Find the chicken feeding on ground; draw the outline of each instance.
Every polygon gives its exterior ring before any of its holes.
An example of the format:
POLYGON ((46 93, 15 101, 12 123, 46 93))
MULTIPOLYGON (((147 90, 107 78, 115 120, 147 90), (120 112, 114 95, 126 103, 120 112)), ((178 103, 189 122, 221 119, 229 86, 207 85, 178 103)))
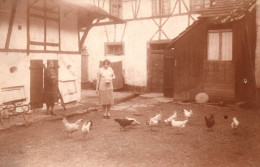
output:
POLYGON ((91 120, 86 122, 82 125, 82 129, 81 130, 84 136, 84 139, 88 133, 89 133, 90 129, 93 125, 93 123, 91 120))
POLYGON ((134 123, 134 120, 122 119, 114 119, 114 121, 118 122, 120 126, 120 130, 121 130, 123 126, 124 130, 126 126, 130 126, 132 123, 133 121, 134 123))
POLYGON ((162 118, 161 113, 161 112, 157 113, 156 115, 151 118, 150 119, 146 124, 150 126, 151 126, 151 130, 154 130, 152 129, 155 125, 156 126, 158 127, 159 125, 160 120, 161 122, 161 116, 162 118))
POLYGON ((190 116, 194 113, 193 112, 192 110, 189 111, 185 109, 183 109, 184 114, 187 120, 188 119, 192 117, 190 116))
POLYGON ((237 129, 237 127, 239 124, 239 123, 236 117, 233 117, 231 125, 232 129, 237 129))
POLYGON ((184 128, 188 121, 187 119, 183 121, 177 121, 173 119, 171 122, 171 125, 176 128, 178 128, 179 131, 181 128, 184 128))
POLYGON ((170 124, 172 120, 177 118, 177 113, 178 112, 174 111, 174 114, 168 118, 164 120, 164 123, 169 124, 170 124))
POLYGON ((209 118, 206 116, 205 115, 205 120, 207 128, 212 129, 212 128, 215 124, 215 119, 214 114, 211 114, 209 118))
POLYGON ((140 122, 139 123, 136 119, 132 118, 126 117, 124 118, 128 120, 133 120, 132 124, 130 125, 136 126, 134 125, 139 125, 140 126, 141 125, 140 122))
POLYGON ((69 123, 66 117, 63 117, 63 122, 65 126, 65 130, 69 133, 67 134, 71 134, 69 135, 72 136, 72 133, 78 131, 80 128, 80 123, 81 123, 83 119, 81 119, 77 120, 75 123, 69 123))

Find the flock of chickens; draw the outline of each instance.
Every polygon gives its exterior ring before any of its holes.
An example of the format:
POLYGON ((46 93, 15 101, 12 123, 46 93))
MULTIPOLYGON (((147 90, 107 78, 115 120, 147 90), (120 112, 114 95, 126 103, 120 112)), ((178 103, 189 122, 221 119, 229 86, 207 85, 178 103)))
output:
MULTIPOLYGON (((177 116, 177 112, 175 111, 173 115, 172 115, 168 118, 162 121, 166 124, 178 129, 179 130, 185 127, 187 123, 192 116, 194 111, 190 110, 183 109, 184 117, 185 115, 185 120, 179 121, 176 120, 177 116)), ((63 122, 66 130, 71 137, 73 133, 80 130, 80 126, 83 120, 82 118, 78 120, 74 123, 69 123, 65 116, 64 118, 63 116, 63 122)), ((125 129, 125 127, 130 126, 141 125, 141 123, 137 121, 137 120, 133 118, 126 117, 123 119, 114 119, 114 121, 118 123, 120 126, 120 131, 122 128, 125 129)), ((162 115, 160 111, 146 122, 146 125, 151 127, 151 130, 153 130, 153 127, 159 127, 162 119, 162 115)), ((84 123, 81 128, 81 132, 83 133, 84 139, 90 130, 94 123, 90 120, 84 123)), ((210 129, 215 125, 215 118, 213 113, 209 117, 205 116, 205 123, 207 128, 210 129)), ((239 123, 236 117, 232 117, 231 127, 232 129, 236 129, 238 127, 239 123)), ((225 119, 227 119, 227 116, 224 116, 225 119)))

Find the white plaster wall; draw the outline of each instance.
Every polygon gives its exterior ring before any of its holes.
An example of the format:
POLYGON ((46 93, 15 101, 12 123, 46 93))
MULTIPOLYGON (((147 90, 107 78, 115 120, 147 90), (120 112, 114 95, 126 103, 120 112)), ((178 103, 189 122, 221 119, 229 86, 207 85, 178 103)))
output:
MULTIPOLYGON (((31 53, 28 55, 24 52, 0 52, 0 100, 0 105, 3 101, 4 96, 1 96, 1 89, 5 87, 20 86, 24 86, 28 103, 30 100, 30 60, 42 60, 46 64, 48 59, 55 59, 59 61, 59 80, 61 81, 74 79, 76 82, 77 93, 73 95, 73 99, 68 100, 80 100, 81 82, 80 76, 81 76, 81 54, 68 54, 46 53, 31 53), (10 68, 15 66, 18 70, 14 73, 10 73, 10 68), (68 69, 68 64, 72 67, 68 69)), ((61 12, 61 49, 63 51, 78 51, 78 40, 77 17, 77 9, 63 6, 61 12), (63 13, 68 12, 66 16, 63 13)), ((17 9, 15 17, 9 46, 10 49, 21 49, 25 50, 27 47, 27 16, 26 1, 18 0, 17 9), (22 30, 18 30, 18 25, 22 26, 22 30)), ((8 30, 12 4, 6 2, 4 7, 3 5, 3 1, 0 1, 0 9, 8 9, 5 13, 0 13, 0 47, 2 50, 5 46, 5 43, 8 30)), ((36 41, 43 42, 44 37, 43 32, 43 22, 38 19, 35 22, 31 21, 30 36, 31 40, 36 41)), ((47 20, 47 42, 58 42, 57 24, 47 20)), ((43 46, 34 46, 34 49, 43 50, 43 46)))
MULTIPOLYGON (((125 31, 125 34, 122 40, 125 46, 125 56, 108 56, 107 58, 113 61, 123 61, 123 68, 125 79, 125 83, 130 85, 141 86, 146 86, 147 78, 147 43, 151 40, 159 40, 159 33, 156 33, 158 27, 151 18, 146 20, 128 21, 125 31), (154 35, 153 39, 150 38, 154 35)), ((112 25, 100 26, 92 28, 89 33, 86 40, 85 44, 87 47, 89 54, 89 80, 92 81, 96 79, 96 75, 99 65, 99 61, 105 58, 104 51, 104 42, 120 42, 123 34, 124 24, 112 25), (106 30, 108 34, 108 38, 106 34, 106 30)), ((171 40, 177 36, 188 27, 188 15, 182 15, 182 16, 178 16, 167 18, 162 19, 162 24, 167 20, 162 29, 168 37, 161 33, 161 40, 167 39, 167 37, 171 40)), ((141 1, 138 14, 138 18, 145 17, 150 17, 152 14, 152 7, 151 0, 141 1)), ((134 1, 126 0, 123 3, 123 19, 129 19, 133 18, 132 5, 135 5, 134 1)), ((183 4, 181 6, 181 13, 185 13, 187 10, 183 4)), ((104 6, 105 10, 109 11, 109 5, 107 1, 104 6)), ((177 5, 173 14, 179 13, 179 5, 177 5)), ((171 3, 171 12, 176 1, 172 0, 171 3)), ((189 6, 189 0, 184 0, 188 8, 189 6)), ((159 18, 154 20, 159 24, 159 18)), ((191 25, 193 21, 191 18, 190 23, 191 25)), ((193 17, 196 18, 195 14, 193 17)))
POLYGON ((27 19, 27 12, 26 14, 27 7, 27 3, 25 3, 20 0, 19 2, 18 0, 16 12, 14 20, 12 32, 10 40, 9 48, 12 49, 26 49, 28 43, 23 41, 27 41, 27 27, 26 23, 27 19), (21 30, 18 29, 18 26, 21 26, 21 30))
POLYGON ((11 9, 12 5, 10 4, 4 4, 3 1, 0 1, 0 40, 1 38, 0 43, 0 47, 2 50, 5 46, 7 35, 9 23, 9 21, 11 13, 11 9))
MULTIPOLYGON (((0 51, 0 67, 1 65, 0 72, 1 75, 0 80, 0 89, 6 87, 18 86, 22 86, 23 85, 25 89, 25 94, 27 98, 27 102, 29 102, 30 92, 30 72, 29 68, 30 64, 30 58, 28 55, 27 57, 25 53, 1 53, 0 51), (16 67, 17 71, 13 73, 9 72, 11 67, 16 67)), ((4 99, 3 98, 0 93, 0 104, 2 103, 4 99)))
POLYGON ((78 39, 77 18, 77 10, 73 9, 68 6, 63 6, 65 5, 61 6, 61 13, 60 17, 61 21, 61 27, 62 27, 60 36, 61 40, 61 50, 64 51, 77 51, 79 50, 78 46, 78 42, 79 38, 78 39))
MULTIPOLYGON (((126 84, 138 86, 146 86, 147 76, 147 44, 158 29, 157 25, 150 19, 146 20, 132 21, 128 22, 125 30, 125 34, 123 40, 125 47, 125 56, 117 57, 119 56, 109 56, 108 58, 113 61, 119 60, 123 60, 123 69, 125 76, 125 80, 126 84)), ((108 34, 108 41, 107 39, 105 30, 104 26, 100 26, 92 28, 88 35, 85 43, 88 49, 89 55, 89 66, 90 64, 89 73, 89 80, 92 81, 96 78, 96 73, 98 68, 98 64, 101 59, 104 59, 104 43, 109 41, 110 42, 120 42, 123 32, 124 24, 120 25, 116 25, 116 31, 114 30, 114 25, 110 25, 106 26, 108 34), (114 41, 114 33, 116 33, 116 37, 114 41)), ((162 29, 168 37, 170 39, 172 39, 181 33, 188 25, 188 16, 179 16, 170 18, 165 24, 162 29)), ((154 36, 153 40, 159 40, 159 32, 154 36)), ((167 39, 162 32, 161 34, 161 39, 167 39)), ((159 22, 159 19, 154 19, 158 22, 159 22)), ((162 22, 165 20, 163 18, 162 22)))

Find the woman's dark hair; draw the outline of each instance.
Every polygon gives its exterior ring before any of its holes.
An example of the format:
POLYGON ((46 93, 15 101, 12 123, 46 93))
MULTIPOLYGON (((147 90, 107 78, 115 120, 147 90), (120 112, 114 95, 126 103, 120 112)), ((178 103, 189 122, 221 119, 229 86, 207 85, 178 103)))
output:
POLYGON ((106 59, 103 61, 103 65, 108 64, 109 66, 111 62, 109 61, 111 60, 106 59))

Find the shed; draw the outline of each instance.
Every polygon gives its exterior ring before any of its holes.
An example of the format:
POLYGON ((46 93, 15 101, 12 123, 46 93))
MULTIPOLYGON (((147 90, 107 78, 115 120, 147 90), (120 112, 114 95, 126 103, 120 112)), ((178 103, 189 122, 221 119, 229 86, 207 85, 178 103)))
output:
POLYGON ((173 87, 173 97, 179 99, 190 100, 194 100, 197 93, 204 92, 208 94, 211 101, 249 101, 255 103, 259 94, 259 88, 256 87, 255 68, 256 29, 256 0, 240 0, 232 1, 216 0, 210 8, 202 11, 198 20, 196 21, 172 41, 168 48, 173 50, 170 55, 174 58, 173 87))

